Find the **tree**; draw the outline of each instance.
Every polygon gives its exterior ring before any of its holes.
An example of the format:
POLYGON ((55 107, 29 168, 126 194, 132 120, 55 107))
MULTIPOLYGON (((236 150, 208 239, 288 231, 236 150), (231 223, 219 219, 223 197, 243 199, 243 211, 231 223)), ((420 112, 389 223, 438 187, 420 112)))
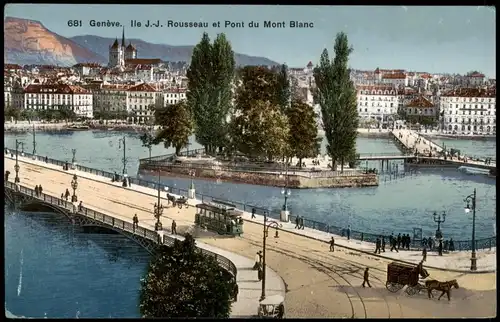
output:
POLYGON ((148 318, 228 318, 231 311, 231 296, 235 280, 229 273, 219 266, 216 260, 211 256, 203 254, 196 248, 194 239, 188 233, 183 241, 175 240, 173 247, 160 245, 150 263, 145 278, 141 279, 140 302, 140 310, 143 317, 148 318))
POLYGON ((278 106, 272 104, 268 101, 257 100, 253 103, 251 108, 246 109, 232 120, 231 127, 231 134, 235 147, 235 149, 251 157, 265 158, 272 161, 274 157, 280 157, 288 156, 289 144, 289 132, 288 119, 280 110, 278 106))
POLYGON ((245 66, 238 71, 238 79, 239 85, 236 93, 235 106, 236 104, 236 111, 243 112, 252 108, 254 102, 259 100, 263 101, 267 101, 274 106, 279 106, 276 90, 278 88, 277 83, 277 74, 266 67, 260 66, 245 66))
POLYGON ((10 105, 10 102, 8 102, 4 110, 4 117, 5 119, 9 119, 12 118, 15 122, 17 124, 18 119, 22 118, 21 117, 21 110, 20 108, 16 108, 10 105))
POLYGON ((348 66, 348 59, 353 50, 348 44, 348 40, 346 34, 342 32, 337 34, 334 47, 335 57, 333 61, 330 61, 328 52, 325 48, 321 56, 319 65, 313 71, 316 87, 313 93, 315 100, 321 107, 322 118, 325 135, 327 139, 327 151, 332 160, 332 170, 336 169, 337 162, 341 161, 341 171, 343 171, 343 165, 355 154, 358 120, 356 93, 354 85, 350 78, 348 66))
POLYGON ((289 140, 290 151, 292 155, 298 158, 301 167, 303 158, 315 157, 318 155, 319 151, 317 144, 318 136, 318 129, 316 123, 316 114, 313 107, 303 102, 294 100, 291 105, 290 109, 286 110, 288 119, 289 127, 290 131, 289 140))
POLYGON ((286 113, 286 110, 290 107, 291 89, 291 83, 290 79, 288 75, 288 67, 284 64, 282 64, 276 74, 276 93, 278 104, 282 112, 286 113))
POLYGON ((218 34, 213 44, 210 44, 210 40, 207 33, 204 33, 200 42, 195 47, 192 54, 191 63, 187 72, 188 86, 187 101, 193 115, 195 126, 195 136, 197 141, 204 146, 206 151, 210 152, 214 152, 217 147, 222 147, 226 145, 228 129, 227 119, 230 109, 232 101, 232 84, 234 76, 235 60, 231 45, 224 34, 218 34))
POLYGON ((27 120, 29 124, 33 120, 38 116, 36 115, 40 115, 40 112, 45 110, 43 110, 37 111, 33 109, 23 109, 20 113, 20 118, 23 119, 27 120))
POLYGON ((185 101, 181 101, 177 103, 163 107, 156 108, 154 113, 155 117, 155 123, 161 127, 154 140, 155 144, 163 141, 165 148, 174 147, 176 155, 179 155, 181 149, 188 146, 189 142, 189 136, 191 135, 193 128, 193 123, 190 111, 185 101))

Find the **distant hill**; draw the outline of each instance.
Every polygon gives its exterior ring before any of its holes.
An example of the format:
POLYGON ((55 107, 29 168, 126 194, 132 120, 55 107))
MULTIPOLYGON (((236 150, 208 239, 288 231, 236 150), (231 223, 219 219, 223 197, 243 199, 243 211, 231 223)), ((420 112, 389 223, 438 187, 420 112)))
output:
POLYGON ((71 40, 52 32, 43 26, 41 22, 38 21, 9 17, 4 18, 4 62, 22 65, 29 64, 45 64, 65 66, 70 66, 80 62, 90 62, 107 63, 107 56, 101 56, 90 50, 77 44, 71 40))
MULTIPOLYGON (((137 39, 126 39, 127 45, 130 41, 136 47, 138 54, 138 58, 159 58, 165 61, 185 61, 189 62, 191 57, 194 46, 175 46, 164 44, 154 44, 137 39)), ((114 42, 115 38, 107 38, 89 35, 71 37, 70 39, 82 46, 104 57, 108 57, 109 46, 114 42)), ((252 56, 236 53, 235 58, 237 65, 277 65, 278 63, 264 57, 260 57, 252 56)))
MULTIPOLYGON (((69 66, 83 62, 95 62, 106 65, 108 61, 108 49, 115 39, 91 35, 77 36, 70 38, 63 37, 47 29, 41 22, 27 19, 11 17, 4 17, 4 63, 9 63, 22 65, 29 64, 46 64, 64 66, 69 66)), ((190 61, 193 46, 174 46, 163 44, 153 44, 137 39, 130 39, 138 51, 138 58, 159 58, 165 61, 190 61)), ((278 63, 263 57, 258 57, 235 53, 236 65, 277 65, 278 63)), ((129 41, 127 38, 127 46, 129 41)))

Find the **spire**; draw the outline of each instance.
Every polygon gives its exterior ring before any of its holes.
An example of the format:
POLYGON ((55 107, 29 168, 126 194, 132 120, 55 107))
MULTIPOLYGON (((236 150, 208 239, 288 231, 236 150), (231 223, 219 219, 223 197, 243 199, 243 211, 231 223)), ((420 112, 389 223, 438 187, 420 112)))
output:
POLYGON ((122 37, 122 41, 121 46, 124 47, 125 47, 125 33, 124 28, 123 26, 122 37))

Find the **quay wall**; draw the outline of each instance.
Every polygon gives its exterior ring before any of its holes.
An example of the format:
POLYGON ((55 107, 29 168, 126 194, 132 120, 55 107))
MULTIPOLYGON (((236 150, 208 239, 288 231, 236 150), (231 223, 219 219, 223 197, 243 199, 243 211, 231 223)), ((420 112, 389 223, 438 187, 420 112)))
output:
POLYGON ((165 165, 150 165, 146 164, 140 164, 139 172, 156 172, 160 169, 161 174, 165 176, 190 178, 195 177, 210 180, 220 180, 226 182, 282 187, 286 185, 291 188, 330 188, 353 187, 365 187, 378 186, 378 175, 371 173, 367 174, 360 172, 347 172, 343 174, 339 173, 338 175, 332 174, 331 176, 317 175, 311 171, 311 176, 288 174, 288 183, 285 175, 281 176, 277 173, 271 172, 247 171, 236 170, 232 171, 228 170, 219 170, 211 168, 193 167, 180 167, 165 165))

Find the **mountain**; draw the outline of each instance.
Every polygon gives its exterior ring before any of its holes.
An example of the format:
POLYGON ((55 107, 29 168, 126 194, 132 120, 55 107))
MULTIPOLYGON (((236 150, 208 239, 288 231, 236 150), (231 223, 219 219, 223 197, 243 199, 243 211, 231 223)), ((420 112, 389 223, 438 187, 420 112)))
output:
MULTIPOLYGON (((32 20, 10 17, 4 17, 4 62, 22 65, 29 64, 44 64, 68 66, 83 62, 95 62, 106 65, 108 61, 108 49, 115 39, 90 35, 78 36, 67 38, 59 35, 45 28, 41 22, 32 20)), ((127 40, 127 45, 130 40, 138 50, 138 58, 159 58, 165 61, 190 61, 191 54, 194 46, 173 46, 165 44, 154 44, 136 39, 127 40)), ((258 57, 235 53, 236 65, 277 65, 278 63, 263 57, 258 57)))
MULTIPOLYGON (((164 44, 154 44, 138 39, 126 39, 126 46, 130 42, 136 47, 138 58, 158 58, 164 61, 169 61, 173 62, 180 61, 190 61, 194 46, 175 46, 164 44)), ((82 46, 102 56, 108 57, 109 46, 115 41, 115 38, 107 38, 89 35, 71 37, 70 39, 82 46)), ((278 63, 267 58, 247 55, 235 53, 235 60, 237 65, 278 65, 278 63)), ((120 36, 118 41, 121 42, 120 36)))
POLYGON ((107 63, 107 56, 101 56, 69 39, 52 32, 43 26, 41 22, 32 20, 9 17, 4 18, 4 62, 22 65, 29 64, 45 64, 66 66, 70 66, 80 62, 90 62, 107 63))

